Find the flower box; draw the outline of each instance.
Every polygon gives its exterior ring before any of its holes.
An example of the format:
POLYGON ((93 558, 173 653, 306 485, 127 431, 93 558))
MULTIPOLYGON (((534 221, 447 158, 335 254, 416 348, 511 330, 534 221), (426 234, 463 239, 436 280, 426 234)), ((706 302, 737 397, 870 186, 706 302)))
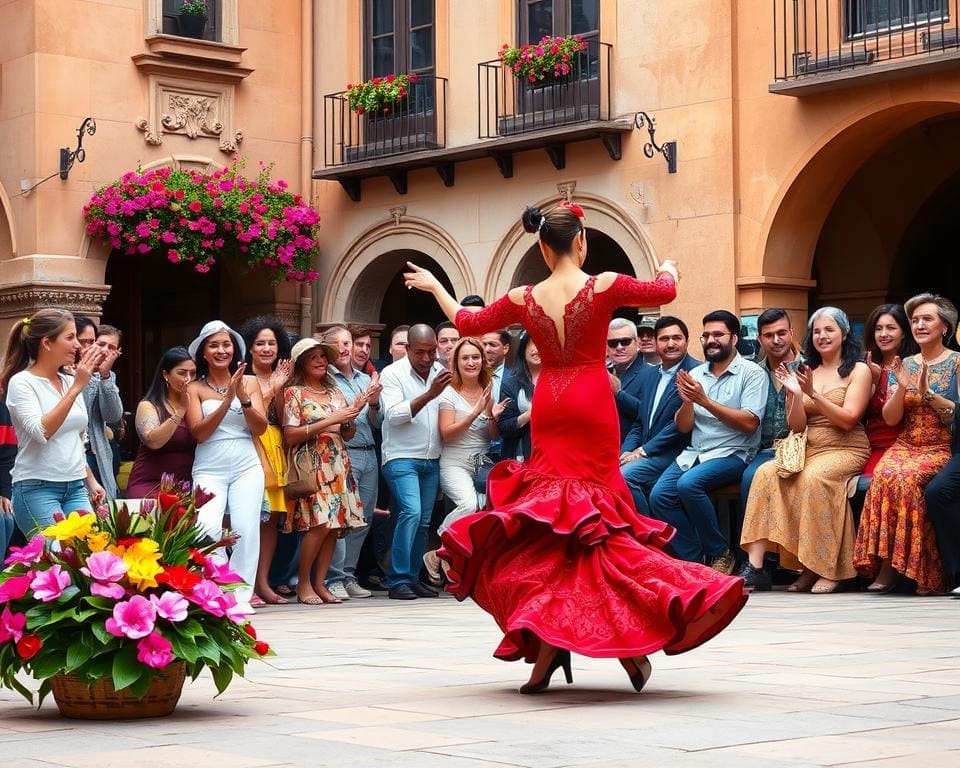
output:
POLYGON ((412 86, 420 80, 417 74, 388 75, 382 78, 376 77, 357 85, 348 84, 344 94, 351 110, 360 115, 379 116, 387 116, 402 111, 407 101, 412 86))

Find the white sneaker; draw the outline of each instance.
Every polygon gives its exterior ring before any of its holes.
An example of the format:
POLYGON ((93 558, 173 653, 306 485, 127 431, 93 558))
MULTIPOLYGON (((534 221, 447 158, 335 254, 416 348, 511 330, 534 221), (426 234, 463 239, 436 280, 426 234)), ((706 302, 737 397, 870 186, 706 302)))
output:
POLYGON ((328 590, 336 597, 342 600, 349 600, 351 596, 345 587, 343 581, 336 581, 327 585, 328 590))
POLYGON ((343 582, 344 588, 349 597, 356 598, 367 598, 372 596, 372 592, 362 587, 356 579, 348 579, 343 582))

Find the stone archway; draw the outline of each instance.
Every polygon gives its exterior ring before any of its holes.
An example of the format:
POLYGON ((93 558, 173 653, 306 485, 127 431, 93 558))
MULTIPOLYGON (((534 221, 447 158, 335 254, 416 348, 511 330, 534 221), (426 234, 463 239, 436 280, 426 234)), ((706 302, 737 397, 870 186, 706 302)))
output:
POLYGON ((454 295, 459 296, 478 293, 476 281, 463 252, 454 240, 441 228, 426 220, 406 216, 398 223, 391 219, 374 226, 365 232, 352 243, 331 273, 321 304, 320 323, 344 321, 379 326, 382 305, 391 284, 408 257, 423 254, 436 263, 449 280, 454 295))
POLYGON ((816 142, 798 162, 781 187, 769 209, 762 226, 761 249, 753 254, 746 254, 737 279, 740 309, 747 314, 772 306, 783 306, 801 320, 806 315, 809 292, 818 285, 812 277, 815 256, 825 223, 843 191, 862 167, 885 147, 914 126, 942 115, 960 111, 955 93, 943 98, 892 104, 851 115, 835 125, 816 142))
POLYGON ((13 214, 11 203, 6 191, 2 184, 0 184, 0 261, 5 261, 14 258, 17 254, 17 245, 13 214))
MULTIPOLYGON (((613 246, 623 253, 634 275, 641 279, 653 279, 658 263, 651 240, 640 226, 626 210, 606 198, 589 193, 576 193, 575 200, 584 210, 589 239, 592 232, 613 242, 613 246)), ((518 220, 502 238, 495 251, 485 285, 485 298, 492 299, 504 294, 516 285, 524 284, 540 273, 530 255, 532 242, 518 220)), ((552 197, 537 203, 538 207, 545 210, 563 201, 558 197, 552 197)), ((608 268, 624 268, 621 264, 612 262, 608 268)))

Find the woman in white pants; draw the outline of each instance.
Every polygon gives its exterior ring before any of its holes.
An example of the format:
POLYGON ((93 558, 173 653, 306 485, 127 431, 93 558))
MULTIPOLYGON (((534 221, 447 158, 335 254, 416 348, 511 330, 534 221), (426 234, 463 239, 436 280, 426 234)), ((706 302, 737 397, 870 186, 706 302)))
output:
MULTIPOLYGON (((456 507, 445 517, 439 528, 441 534, 455 520, 478 511, 482 499, 475 486, 479 457, 486 457, 492 440, 499 438, 497 421, 507 402, 493 403, 492 374, 485 360, 482 345, 477 339, 466 337, 459 340, 451 355, 452 382, 439 397, 439 428, 443 445, 440 458, 440 484, 443 492, 456 507)), ((436 582, 440 579, 440 563, 434 550, 424 554, 424 563, 431 578, 436 582)))
POLYGON ((193 483, 214 494, 214 498, 198 510, 198 522, 214 540, 219 539, 224 526, 224 516, 229 515, 229 528, 240 537, 232 551, 230 566, 247 583, 235 593, 239 604, 249 607, 258 565, 260 512, 264 489, 264 473, 252 439, 266 431, 267 424, 259 387, 245 375, 245 345, 240 335, 220 321, 211 321, 205 325, 188 348, 196 363, 198 379, 188 387, 187 423, 197 443, 193 471, 193 483))

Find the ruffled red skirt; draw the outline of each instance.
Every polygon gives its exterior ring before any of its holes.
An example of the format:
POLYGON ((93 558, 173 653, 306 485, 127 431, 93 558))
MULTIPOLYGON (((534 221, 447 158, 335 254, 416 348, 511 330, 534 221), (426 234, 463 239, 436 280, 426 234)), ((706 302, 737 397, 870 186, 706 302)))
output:
POLYGON ((493 617, 505 635, 494 655, 505 660, 535 660, 541 641, 590 657, 632 657, 659 651, 674 655, 693 649, 713 637, 730 623, 747 601, 742 579, 723 575, 702 565, 675 559, 662 550, 674 533, 667 524, 637 515, 622 480, 613 487, 545 474, 512 460, 495 466, 489 482, 491 509, 455 521, 443 534, 440 556, 447 562, 448 590, 460 600, 471 597, 493 617))

